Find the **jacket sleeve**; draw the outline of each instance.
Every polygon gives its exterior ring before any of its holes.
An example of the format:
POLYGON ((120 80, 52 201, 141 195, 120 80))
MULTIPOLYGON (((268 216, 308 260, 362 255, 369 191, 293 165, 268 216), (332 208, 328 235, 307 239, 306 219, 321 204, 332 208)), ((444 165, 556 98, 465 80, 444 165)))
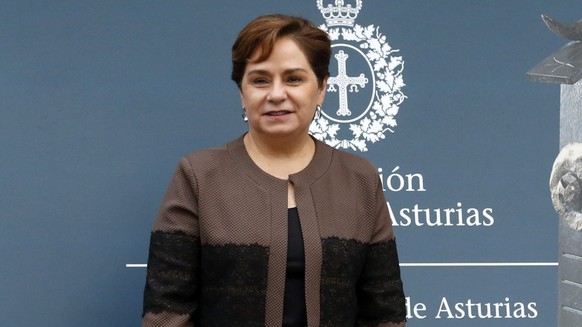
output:
POLYGON ((200 245, 198 222, 197 186, 195 176, 187 159, 183 158, 180 163, 174 175, 155 221, 150 241, 146 282, 144 293, 143 316, 142 327, 192 327, 198 304, 197 296, 198 288, 200 245))
POLYGON ((391 221, 379 179, 377 179, 374 195, 375 199, 373 214, 375 218, 374 228, 363 271, 358 282, 357 290, 358 298, 358 313, 357 326, 392 327, 406 327, 406 311, 404 294, 395 239, 393 234, 391 221))

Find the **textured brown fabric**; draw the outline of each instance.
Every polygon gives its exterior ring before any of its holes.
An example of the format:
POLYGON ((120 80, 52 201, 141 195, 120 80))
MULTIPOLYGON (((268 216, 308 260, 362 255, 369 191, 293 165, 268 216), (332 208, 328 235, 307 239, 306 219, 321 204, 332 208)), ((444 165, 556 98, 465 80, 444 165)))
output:
POLYGON ((144 316, 144 325, 164 327, 194 327, 193 323, 190 320, 190 315, 179 315, 172 313, 164 312, 157 314, 147 312, 144 316))
MULTIPOLYGON (((248 254, 247 247, 265 248, 268 258, 264 268, 267 278, 264 303, 264 308, 256 308, 256 312, 264 312, 264 322, 231 322, 229 326, 281 326, 285 280, 287 245, 287 181, 276 178, 262 171, 247 154, 241 137, 223 147, 194 153, 181 160, 154 224, 154 232, 179 233, 190 235, 199 241, 202 248, 200 267, 205 270, 205 249, 209 247, 237 247, 236 253, 248 254)), ((302 171, 289 177, 289 181, 294 184, 296 201, 305 245, 305 283, 308 326, 320 326, 321 312, 320 308, 322 275, 322 242, 330 238, 362 244, 364 253, 371 253, 368 247, 393 241, 391 222, 376 169, 363 158, 337 150, 317 141, 315 154, 310 164, 302 171)), ((404 299, 395 247, 394 258, 382 258, 384 264, 396 265, 384 274, 373 273, 370 285, 390 285, 390 296, 397 297, 388 305, 396 306, 388 320, 379 321, 375 326, 404 327, 404 299)), ((174 326, 190 326, 183 320, 185 312, 151 314, 146 307, 142 326, 151 327, 174 326), (162 316, 175 321, 184 321, 183 325, 162 323, 162 316)), ((154 296, 156 280, 147 280, 153 292, 145 297, 154 296)), ((249 291, 243 286, 233 288, 237 294, 249 291)), ((164 249, 150 249, 150 256, 164 249)), ((202 296, 208 298, 208 294, 201 284, 202 296)), ((255 275, 263 273, 259 264, 255 275)), ((377 303, 385 303, 385 295, 377 303)), ((357 280, 349 283, 356 288, 357 280)), ((203 327, 216 325, 208 322, 203 327)), ((235 308, 244 309, 244 303, 235 308)), ((372 297, 377 292, 369 292, 372 297)))

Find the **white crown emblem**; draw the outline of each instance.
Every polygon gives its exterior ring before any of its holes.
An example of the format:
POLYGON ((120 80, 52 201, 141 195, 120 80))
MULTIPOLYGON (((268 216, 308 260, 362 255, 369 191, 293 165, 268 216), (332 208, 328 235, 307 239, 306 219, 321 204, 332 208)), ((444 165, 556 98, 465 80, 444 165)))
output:
POLYGON ((344 5, 344 0, 335 0, 335 5, 329 4, 325 7, 323 5, 323 0, 317 0, 317 6, 326 21, 328 26, 353 26, 355 20, 362 6, 362 0, 356 0, 355 8, 350 4, 344 5))
POLYGON ((335 5, 329 4, 325 7, 322 0, 316 0, 317 6, 327 23, 318 27, 328 34, 332 43, 333 56, 327 86, 328 97, 320 116, 314 118, 309 130, 314 137, 334 147, 367 152, 367 142, 375 143, 386 138, 386 132, 393 133, 397 125, 396 118, 400 104, 407 98, 401 90, 405 85, 403 79, 404 59, 396 54, 400 51, 389 45, 386 36, 382 34, 376 25, 362 26, 354 22, 362 6, 362 0, 356 0, 354 5, 350 4, 344 5, 344 0, 335 0, 335 5))

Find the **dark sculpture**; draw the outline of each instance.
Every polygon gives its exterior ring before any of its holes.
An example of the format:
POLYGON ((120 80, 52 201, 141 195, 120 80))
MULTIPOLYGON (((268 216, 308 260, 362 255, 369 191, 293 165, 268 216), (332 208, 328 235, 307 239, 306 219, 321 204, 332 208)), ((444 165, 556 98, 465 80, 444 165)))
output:
POLYGON ((546 24, 554 33, 571 41, 550 56, 545 59, 533 68, 527 73, 530 79, 545 82, 552 82, 564 84, 573 84, 582 78, 582 20, 571 24, 565 24, 555 21, 548 16, 542 15, 542 19, 546 24))
POLYGON ((554 163, 550 179, 550 191, 553 204, 560 217, 558 229, 559 236, 558 275, 558 327, 578 327, 582 326, 582 251, 582 80, 582 24, 582 20, 572 24, 562 24, 542 15, 542 19, 554 33, 569 40, 567 44, 546 58, 527 73, 530 78, 537 81, 560 83, 560 152, 554 163))
POLYGON ((559 36, 570 40, 577 41, 582 41, 582 20, 575 23, 567 24, 558 22, 545 15, 541 15, 543 20, 551 31, 552 31, 559 36))

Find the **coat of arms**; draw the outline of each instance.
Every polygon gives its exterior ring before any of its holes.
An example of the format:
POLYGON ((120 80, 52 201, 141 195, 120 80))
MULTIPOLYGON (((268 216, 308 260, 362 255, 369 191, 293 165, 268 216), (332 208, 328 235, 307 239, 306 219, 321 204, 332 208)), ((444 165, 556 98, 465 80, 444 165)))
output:
POLYGON ((402 76, 404 62, 401 56, 394 56, 399 51, 389 45, 385 35, 381 34, 378 27, 373 25, 363 26, 354 23, 362 6, 362 0, 356 0, 354 5, 344 4, 344 0, 335 0, 333 4, 324 5, 324 0, 316 0, 317 6, 327 23, 318 27, 327 32, 332 42, 332 59, 325 106, 320 116, 313 121, 310 127, 310 134, 334 147, 338 148, 367 151, 367 142, 373 143, 386 138, 386 132, 393 133, 396 126, 396 117, 400 105, 406 97, 401 90, 405 85, 402 76))

